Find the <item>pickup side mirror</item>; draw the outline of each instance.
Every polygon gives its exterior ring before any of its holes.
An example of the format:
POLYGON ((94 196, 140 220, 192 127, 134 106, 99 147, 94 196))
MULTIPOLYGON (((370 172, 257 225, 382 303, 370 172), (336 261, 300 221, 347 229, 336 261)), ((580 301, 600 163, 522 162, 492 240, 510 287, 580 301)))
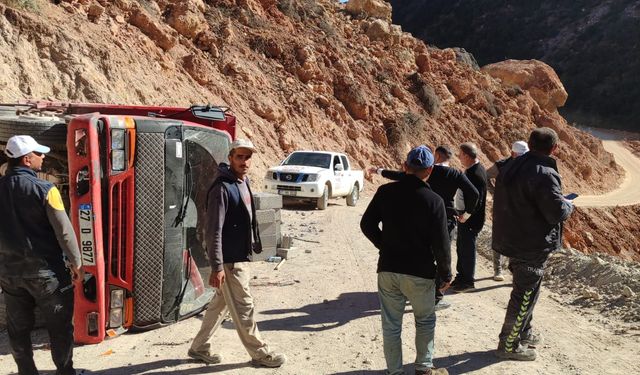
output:
POLYGON ((344 166, 341 164, 336 164, 334 167, 334 171, 335 171, 339 172, 344 171, 344 166))

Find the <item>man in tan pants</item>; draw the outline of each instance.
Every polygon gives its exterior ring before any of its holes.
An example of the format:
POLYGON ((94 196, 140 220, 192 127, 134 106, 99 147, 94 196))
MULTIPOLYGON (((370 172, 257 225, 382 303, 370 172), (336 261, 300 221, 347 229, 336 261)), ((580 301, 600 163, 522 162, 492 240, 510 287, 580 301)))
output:
POLYGON ((252 359, 252 364, 257 366, 278 367, 285 363, 286 359, 284 355, 273 352, 260 336, 254 317, 254 309, 253 298, 249 289, 250 276, 248 272, 249 258, 252 251, 259 253, 261 248, 257 227, 255 208, 247 177, 246 177, 255 148, 249 140, 238 139, 232 143, 229 155, 229 165, 222 163, 218 169, 218 174, 208 194, 206 209, 207 221, 205 239, 212 271, 208 284, 216 289, 216 294, 210 303, 203 319, 202 325, 188 352, 189 357, 209 363, 221 363, 221 355, 211 353, 209 340, 219 328, 227 312, 230 313, 241 341, 252 359))

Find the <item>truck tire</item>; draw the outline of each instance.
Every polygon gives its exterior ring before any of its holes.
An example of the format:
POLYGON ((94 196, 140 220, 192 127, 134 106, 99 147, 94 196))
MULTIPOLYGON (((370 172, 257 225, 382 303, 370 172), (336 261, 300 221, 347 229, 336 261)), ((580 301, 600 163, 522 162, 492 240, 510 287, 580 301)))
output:
POLYGON ((0 114, 0 142, 5 145, 9 138, 15 135, 29 135, 36 139, 36 141, 53 149, 64 150, 66 146, 66 136, 67 126, 64 119, 56 117, 18 116, 12 115, 6 116, 0 114))
POLYGON ((319 198, 317 199, 317 203, 316 205, 319 211, 320 210, 324 210, 326 209, 328 205, 329 193, 329 189, 330 189, 328 185, 325 185, 324 192, 323 190, 323 195, 319 198))
POLYGON ((346 198, 346 202, 348 206, 355 206, 357 202, 359 199, 359 187, 358 183, 355 183, 350 193, 346 198))

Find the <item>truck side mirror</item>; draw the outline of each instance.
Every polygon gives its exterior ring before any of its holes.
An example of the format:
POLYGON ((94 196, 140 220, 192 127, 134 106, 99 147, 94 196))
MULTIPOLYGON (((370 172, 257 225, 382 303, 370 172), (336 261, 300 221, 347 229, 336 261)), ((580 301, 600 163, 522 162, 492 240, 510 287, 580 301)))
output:
POLYGON ((334 170, 338 172, 343 171, 344 171, 344 168, 342 164, 337 164, 334 166, 334 170))

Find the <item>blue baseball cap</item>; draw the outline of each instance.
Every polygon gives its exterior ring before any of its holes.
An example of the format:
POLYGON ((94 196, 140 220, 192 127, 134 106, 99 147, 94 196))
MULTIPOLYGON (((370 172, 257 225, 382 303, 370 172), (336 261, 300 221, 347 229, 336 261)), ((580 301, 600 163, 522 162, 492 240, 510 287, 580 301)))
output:
POLYGON ((408 153, 406 163, 410 166, 423 169, 433 166, 434 162, 434 158, 433 154, 429 148, 424 145, 420 145, 413 149, 408 153))

